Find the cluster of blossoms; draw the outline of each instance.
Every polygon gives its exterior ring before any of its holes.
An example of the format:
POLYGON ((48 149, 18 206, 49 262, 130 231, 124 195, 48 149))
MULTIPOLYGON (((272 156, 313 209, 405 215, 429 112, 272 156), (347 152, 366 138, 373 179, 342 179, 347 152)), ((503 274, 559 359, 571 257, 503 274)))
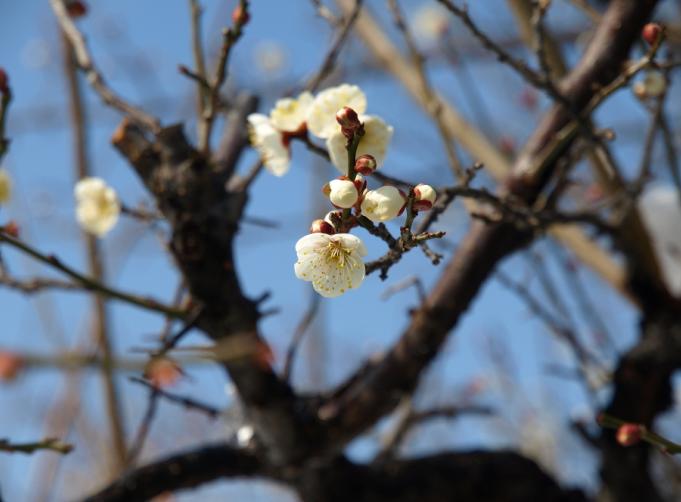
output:
POLYGON ((360 286, 365 276, 365 266, 362 258, 368 254, 365 245, 358 237, 348 232, 365 218, 375 223, 389 221, 401 215, 407 207, 410 223, 417 212, 430 209, 435 201, 436 195, 432 187, 421 183, 406 193, 393 186, 384 186, 371 191, 367 187, 367 179, 383 162, 394 129, 377 116, 365 115, 367 104, 366 97, 357 86, 345 84, 322 91, 316 97, 305 91, 296 98, 279 99, 269 116, 254 113, 248 117, 251 142, 260 154, 266 168, 279 177, 287 172, 290 161, 289 143, 292 138, 305 137, 309 133, 325 140, 330 160, 342 175, 324 185, 322 191, 336 209, 312 223, 309 234, 298 240, 295 247, 298 259, 294 266, 296 277, 312 283, 313 288, 322 296, 335 297, 360 286))
POLYGON ((348 107, 355 111, 364 125, 365 134, 356 154, 371 153, 379 165, 383 160, 394 129, 378 117, 364 114, 367 104, 365 95, 357 86, 346 84, 324 90, 315 96, 308 92, 303 92, 296 98, 286 98, 278 100, 268 116, 261 114, 252 114, 248 117, 250 141, 258 151, 266 168, 274 175, 281 176, 288 172, 290 161, 290 140, 297 137, 304 137, 309 133, 326 141, 326 145, 332 162, 340 172, 345 173, 347 169, 346 139, 335 119, 336 112, 343 107, 348 107))
POLYGON ((99 178, 90 177, 81 179, 76 185, 74 191, 76 202, 76 218, 81 227, 86 231, 98 237, 103 237, 116 223, 120 214, 121 206, 115 191, 99 178))

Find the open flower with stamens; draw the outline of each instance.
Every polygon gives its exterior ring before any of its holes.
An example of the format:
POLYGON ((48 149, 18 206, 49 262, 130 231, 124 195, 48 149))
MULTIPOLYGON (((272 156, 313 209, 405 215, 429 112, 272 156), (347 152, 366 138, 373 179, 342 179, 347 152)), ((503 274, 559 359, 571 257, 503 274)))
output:
POLYGON ((320 233, 313 233, 303 237, 297 242, 295 247, 298 259, 294 266, 295 273, 298 278, 311 282, 315 291, 325 297, 338 297, 350 289, 359 287, 365 276, 365 266, 361 258, 368 253, 363 243, 358 237, 346 233, 331 235, 320 233))
POLYGON ((77 204, 76 211, 77 221, 84 230, 100 238, 114 227, 120 214, 121 208, 116 192, 101 179, 94 177, 88 177, 80 180, 74 188, 74 193, 77 204))
POLYGON ((250 114, 247 119, 248 120, 249 140, 254 147, 259 153, 265 167, 268 171, 276 176, 283 176, 289 170, 290 155, 288 146, 284 142, 283 134, 273 126, 268 117, 262 114, 250 114))
POLYGON ((308 91, 302 93, 296 98, 287 98, 279 99, 270 113, 270 124, 281 132, 295 133, 301 130, 306 121, 309 109, 315 97, 308 91))
POLYGON ((328 138, 335 133, 341 133, 341 127, 336 119, 336 113, 344 107, 349 107, 358 114, 364 113, 367 105, 366 97, 359 87, 347 84, 343 84, 336 87, 329 88, 319 93, 315 98, 309 109, 307 119, 307 126, 309 131, 316 136, 324 139, 328 138))
MULTIPOLYGON (((376 162, 376 166, 381 165, 385 157, 388 145, 392 137, 393 131, 393 127, 388 125, 380 117, 364 115, 359 117, 364 126, 364 134, 361 139, 356 153, 357 157, 364 155, 371 155, 376 162)), ((331 160, 335 167, 344 174, 347 174, 348 164, 348 159, 346 147, 347 139, 340 129, 329 137, 326 142, 331 160)))

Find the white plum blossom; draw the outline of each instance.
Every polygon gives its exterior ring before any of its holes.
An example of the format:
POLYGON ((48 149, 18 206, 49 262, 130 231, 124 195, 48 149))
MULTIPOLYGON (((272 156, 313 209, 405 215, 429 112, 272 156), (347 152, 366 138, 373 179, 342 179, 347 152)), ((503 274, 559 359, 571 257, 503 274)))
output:
POLYGON ((81 227, 86 231, 98 237, 104 236, 116 223, 120 214, 121 208, 116 192, 101 179, 94 177, 82 178, 75 186, 74 191, 76 202, 76 218, 81 227))
POLYGON ((449 27, 449 15, 442 7, 435 5, 427 4, 420 8, 412 17, 413 21, 412 26, 413 32, 420 41, 427 44, 431 44, 439 40, 449 27))
MULTIPOLYGON (((364 135, 361 139, 356 153, 357 157, 364 155, 370 155, 375 159, 377 167, 381 165, 385 157, 388 145, 392 137, 393 131, 393 127, 385 123, 380 117, 365 115, 359 117, 364 126, 364 135)), ((348 159, 346 147, 347 140, 339 128, 336 132, 327 139, 326 143, 330 156, 331 161, 338 170, 344 174, 347 174, 348 164, 348 159)))
POLYGON ((12 191, 12 181, 6 169, 0 169, 0 204, 6 204, 10 200, 12 191))
POLYGON ((329 189, 329 200, 336 206, 342 208, 350 208, 357 202, 359 195, 356 185, 353 181, 346 179, 335 179, 330 181, 328 185, 329 189))
POLYGON ((284 132, 295 132, 299 130, 306 121, 309 110, 314 98, 312 94, 306 91, 302 93, 296 98, 287 98, 279 99, 270 113, 270 123, 277 129, 284 132))
POLYGON ((268 117, 262 114, 250 114, 248 117, 249 139, 251 143, 259 153, 265 167, 268 171, 276 176, 283 176, 289 170, 290 158, 289 150, 284 143, 282 134, 273 126, 268 117))
POLYGON ((313 233, 303 237, 297 242, 295 247, 298 259, 294 266, 295 273, 298 278, 311 282, 314 290, 322 296, 331 298, 339 296, 351 289, 359 287, 365 276, 365 266, 361 258, 368 253, 362 241, 356 236, 344 233, 332 235, 321 233, 313 233))
POLYGON ((392 186, 384 186, 376 190, 367 191, 364 196, 361 206, 361 213, 373 222, 382 222, 387 221, 396 217, 401 213, 405 206, 406 200, 403 194, 396 188, 392 186))
POLYGON ((339 110, 346 106, 353 109, 357 114, 361 114, 365 112, 367 104, 366 98, 364 94, 358 86, 347 84, 342 84, 336 87, 329 88, 321 92, 316 96, 309 109, 307 119, 307 125, 309 132, 318 137, 326 139, 336 133, 340 133, 341 129, 340 125, 336 122, 336 115, 339 110))
POLYGON ((655 251, 662 270, 663 277, 672 294, 681 297, 681 200, 675 187, 669 186, 654 186, 644 192, 638 203, 643 221, 649 233, 655 251))

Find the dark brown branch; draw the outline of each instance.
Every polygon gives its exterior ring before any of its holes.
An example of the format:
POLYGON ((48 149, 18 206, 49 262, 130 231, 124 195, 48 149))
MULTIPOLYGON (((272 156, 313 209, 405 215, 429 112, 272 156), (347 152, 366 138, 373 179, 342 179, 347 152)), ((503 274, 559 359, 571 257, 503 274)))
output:
MULTIPOLYGON (((504 222, 488 225, 475 221, 426 302, 426 306, 413 313, 411 323, 395 345, 380 360, 370 362, 360 369, 320 407, 320 416, 327 422, 329 438, 332 443, 343 444, 369 427, 398 404, 400 399, 414 390, 423 371, 438 353, 449 332, 457 323, 498 263, 529 242, 532 235, 504 222)), ((617 77, 642 26, 656 4, 654 0, 635 2, 627 0, 613 0, 580 62, 561 84, 561 90, 576 111, 582 111, 597 94, 617 77)), ((553 174, 557 161, 572 146, 569 138, 555 142, 555 136, 570 122, 571 112, 557 104, 544 118, 521 153, 503 190, 526 203, 532 203, 553 174)))
POLYGON ((202 484, 222 478, 256 477, 264 474, 261 462, 252 454, 237 449, 227 444, 208 445, 201 448, 169 457, 161 461, 136 469, 101 491, 84 499, 88 502, 140 502, 148 500, 162 493, 197 487, 202 484))

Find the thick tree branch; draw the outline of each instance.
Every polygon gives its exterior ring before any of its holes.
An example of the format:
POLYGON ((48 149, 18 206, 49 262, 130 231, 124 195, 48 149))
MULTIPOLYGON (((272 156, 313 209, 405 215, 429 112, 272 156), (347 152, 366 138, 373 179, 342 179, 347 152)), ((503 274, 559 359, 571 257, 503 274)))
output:
POLYGON ((235 448, 229 444, 208 445, 198 449, 172 456, 158 462, 136 469, 101 491, 83 500, 89 502, 128 502, 145 501, 163 493, 196 487, 202 484, 222 478, 253 477, 264 475, 261 462, 255 455, 235 448))
MULTIPOLYGON (((436 356, 449 331, 455 326, 495 267, 500 261, 528 243, 532 235, 505 223, 488 224, 475 221, 441 278, 420 309, 414 313, 410 324, 398 341, 380 360, 366 364, 331 396, 320 408, 319 417, 326 421, 331 442, 342 445, 372 425, 384 415, 394 409, 404 395, 412 392, 418 383, 421 372, 436 356)), ((628 0, 613 0, 579 64, 560 85, 560 90, 576 112, 583 110, 598 92, 617 77, 642 26, 656 4, 654 0, 635 2, 628 0)), ((544 118, 521 153, 502 191, 529 204, 533 202, 554 173, 557 160, 570 149, 571 141, 555 142, 555 138, 570 122, 571 112, 557 104, 544 118)))

